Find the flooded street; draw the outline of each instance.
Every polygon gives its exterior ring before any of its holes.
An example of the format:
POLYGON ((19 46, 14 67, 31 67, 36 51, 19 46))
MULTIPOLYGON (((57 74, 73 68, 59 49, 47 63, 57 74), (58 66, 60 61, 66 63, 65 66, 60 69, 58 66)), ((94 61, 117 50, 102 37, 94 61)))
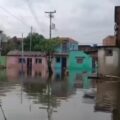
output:
MULTIPOLYGON (((0 115, 0 120, 4 120, 4 113, 7 120, 62 120, 79 120, 77 119, 86 120, 111 120, 112 115, 110 112, 96 111, 94 106, 98 106, 105 102, 104 100, 101 100, 102 95, 105 96, 101 93, 104 91, 100 91, 96 89, 97 85, 95 80, 92 80, 88 79, 88 75, 90 75, 90 72, 81 71, 69 71, 69 75, 66 77, 61 76, 61 75, 58 71, 52 78, 48 79, 41 78, 41 74, 38 75, 40 76, 27 76, 23 75, 17 76, 9 76, 6 71, 1 71, 0 74, 0 100, 1 104, 0 115), (2 112, 3 109, 3 114, 2 112)), ((104 86, 99 84, 98 88, 103 87, 104 89, 104 86)), ((119 119, 115 119, 113 120, 117 120, 119 119)))
POLYGON ((98 1, 92 0, 29 0, 11 0, 0 0, 0 17, 1 15, 0 24, 0 74, 0 120, 120 120, 120 67, 120 0, 102 0, 98 1))

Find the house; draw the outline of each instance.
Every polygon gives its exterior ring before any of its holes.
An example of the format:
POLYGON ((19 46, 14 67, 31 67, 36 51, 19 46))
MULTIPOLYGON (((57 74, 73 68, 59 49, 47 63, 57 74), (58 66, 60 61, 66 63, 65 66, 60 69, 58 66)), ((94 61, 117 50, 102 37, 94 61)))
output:
POLYGON ((66 68, 71 69, 77 69, 86 68, 91 69, 93 64, 92 61, 93 60, 91 56, 86 54, 86 53, 82 51, 78 51, 78 42, 70 38, 59 38, 61 39, 58 39, 62 41, 60 45, 56 50, 56 53, 54 55, 53 64, 55 69, 61 69, 63 72, 66 68))
POLYGON ((69 52, 72 51, 77 51, 78 49, 78 42, 70 38, 65 37, 62 37, 58 39, 61 41, 61 45, 60 43, 59 47, 57 47, 56 52, 54 55, 54 60, 53 61, 54 67, 55 69, 59 69, 64 70, 62 69, 68 68, 68 60, 69 52))
POLYGON ((98 74, 107 75, 120 76, 120 69, 119 71, 120 65, 120 48, 113 46, 114 47, 110 46, 99 46, 98 49, 98 74))
POLYGON ((10 51, 7 55, 7 69, 12 68, 16 69, 16 71, 19 70, 19 72, 23 71, 28 74, 31 74, 33 76, 37 75, 41 76, 45 76, 48 68, 46 67, 48 67, 47 64, 47 58, 45 54, 40 52, 24 52, 24 54, 22 57, 22 52, 20 51, 10 51))

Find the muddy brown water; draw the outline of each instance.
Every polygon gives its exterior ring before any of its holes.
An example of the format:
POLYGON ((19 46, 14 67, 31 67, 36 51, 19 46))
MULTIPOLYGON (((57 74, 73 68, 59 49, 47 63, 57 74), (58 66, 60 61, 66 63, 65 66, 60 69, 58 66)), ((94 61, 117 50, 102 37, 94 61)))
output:
POLYGON ((94 80, 88 79, 88 75, 92 74, 90 72, 78 71, 69 71, 69 75, 67 76, 62 76, 61 72, 57 72, 50 78, 43 77, 39 74, 34 76, 28 76, 25 74, 14 74, 8 75, 8 73, 5 69, 5 71, 0 71, 0 101, 1 105, 0 110, 0 120, 4 120, 4 116, 8 120, 119 120, 119 106, 118 108, 119 100, 118 94, 119 88, 119 83, 113 82, 96 82, 96 80, 94 80))

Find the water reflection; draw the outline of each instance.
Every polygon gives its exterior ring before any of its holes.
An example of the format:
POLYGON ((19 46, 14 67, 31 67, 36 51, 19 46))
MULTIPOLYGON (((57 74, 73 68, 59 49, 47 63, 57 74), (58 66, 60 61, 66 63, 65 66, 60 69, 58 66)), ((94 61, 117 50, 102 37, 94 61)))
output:
MULTIPOLYGON (((92 89, 93 91, 97 85, 98 89, 99 89, 100 84, 98 83, 96 84, 95 80, 88 79, 88 76, 92 73, 91 70, 70 70, 68 75, 64 76, 61 72, 60 70, 56 70, 51 78, 49 78, 47 73, 46 70, 39 71, 33 71, 31 72, 18 70, 16 69, 8 69, 3 73, 5 74, 1 73, 0 74, 3 74, 2 78, 0 75, 0 97, 5 113, 9 119, 10 120, 21 120, 21 119, 25 120, 29 119, 30 120, 37 120, 41 119, 46 120, 46 119, 51 120, 58 120, 62 119, 69 120, 77 120, 83 118, 83 120, 88 120, 86 119, 93 120, 109 120, 110 116, 109 114, 96 114, 94 111, 94 106, 95 100, 98 100, 101 94, 99 96, 99 90, 97 92, 97 96, 95 93, 93 98, 89 96, 94 95, 90 93, 92 89), (87 112, 88 116, 85 115, 85 112, 87 112)), ((95 105, 99 105, 97 101, 95 105)), ((3 119, 0 115, 0 119, 2 120, 3 119)))
POLYGON ((96 100, 96 104, 95 108, 96 110, 100 110, 108 112, 112 112, 112 110, 116 108, 117 101, 118 97, 119 87, 119 82, 117 82, 117 81, 113 79, 114 80, 105 79, 101 79, 103 80, 99 80, 97 83, 97 91, 96 100))
POLYGON ((120 93, 119 95, 120 87, 120 79, 111 78, 107 79, 109 78, 105 78, 100 80, 97 82, 97 89, 96 102, 95 109, 96 111, 111 112, 112 114, 112 120, 120 120, 120 93))

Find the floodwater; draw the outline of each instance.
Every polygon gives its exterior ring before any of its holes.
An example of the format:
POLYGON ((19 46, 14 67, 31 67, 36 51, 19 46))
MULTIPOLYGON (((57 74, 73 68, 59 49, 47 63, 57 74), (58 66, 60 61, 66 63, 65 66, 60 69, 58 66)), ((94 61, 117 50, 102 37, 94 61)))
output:
POLYGON ((63 77, 63 76, 59 70, 56 70, 56 72, 51 78, 47 78, 47 73, 45 76, 40 73, 36 73, 34 76, 30 74, 27 75, 26 73, 22 74, 21 73, 20 71, 18 72, 10 70, 3 70, 5 71, 0 71, 0 102, 1 106, 0 107, 0 120, 14 120, 120 120, 119 117, 120 110, 119 109, 119 100, 118 94, 119 86, 119 82, 110 80, 112 81, 106 82, 108 81, 107 79, 104 83, 104 80, 100 80, 100 81, 88 79, 88 76, 91 75, 91 71, 81 70, 82 71, 77 71, 73 70, 69 71, 69 74, 63 77))

